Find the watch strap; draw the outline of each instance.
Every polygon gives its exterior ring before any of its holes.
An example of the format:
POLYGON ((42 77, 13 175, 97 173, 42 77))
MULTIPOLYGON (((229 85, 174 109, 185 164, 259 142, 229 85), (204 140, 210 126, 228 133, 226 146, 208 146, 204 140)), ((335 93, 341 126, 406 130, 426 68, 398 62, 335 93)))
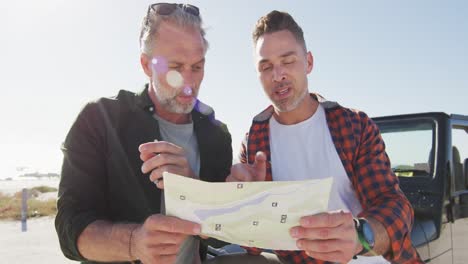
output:
MULTIPOLYGON (((368 221, 362 218, 360 219, 355 218, 353 219, 354 221, 356 230, 358 237, 359 243, 362 245, 363 249, 356 255, 363 255, 372 250, 372 249, 364 235, 363 228, 363 222, 367 222, 368 221)), ((357 257, 355 256, 352 258, 354 259, 357 257)))

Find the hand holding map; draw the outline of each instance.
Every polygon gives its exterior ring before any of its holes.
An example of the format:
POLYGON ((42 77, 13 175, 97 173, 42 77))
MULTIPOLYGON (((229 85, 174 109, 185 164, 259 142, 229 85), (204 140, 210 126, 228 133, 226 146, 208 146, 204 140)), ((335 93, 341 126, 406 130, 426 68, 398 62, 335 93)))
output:
POLYGON ((164 173, 165 189, 166 214, 172 216, 198 223, 202 226, 202 235, 211 237, 228 242, 245 246, 279 250, 298 250, 295 239, 291 237, 289 232, 290 228, 298 225, 301 217, 326 211, 333 178, 317 180, 272 182, 233 182, 211 183, 193 179, 169 173, 164 173))

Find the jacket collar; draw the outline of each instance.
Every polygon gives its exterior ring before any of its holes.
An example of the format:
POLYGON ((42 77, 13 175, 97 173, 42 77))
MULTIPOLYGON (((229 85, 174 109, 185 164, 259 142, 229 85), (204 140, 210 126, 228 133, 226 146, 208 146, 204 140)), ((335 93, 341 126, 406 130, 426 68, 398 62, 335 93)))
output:
MULTIPOLYGON (((315 93, 310 93, 310 96, 315 100, 319 102, 326 110, 329 109, 339 106, 340 105, 336 102, 327 100, 319 94, 315 93)), ((253 121, 256 122, 263 122, 269 120, 274 113, 274 107, 271 105, 264 110, 260 113, 254 117, 253 121)))

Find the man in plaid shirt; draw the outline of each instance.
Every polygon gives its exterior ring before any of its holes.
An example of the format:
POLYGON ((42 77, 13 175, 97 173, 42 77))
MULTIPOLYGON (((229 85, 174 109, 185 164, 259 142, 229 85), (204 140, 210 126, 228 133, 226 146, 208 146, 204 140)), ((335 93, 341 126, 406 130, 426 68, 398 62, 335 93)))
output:
MULTIPOLYGON (((343 107, 334 102, 327 101, 317 94, 309 94, 307 78, 313 67, 313 56, 307 51, 302 30, 290 15, 284 12, 272 11, 257 22, 253 35, 257 73, 265 92, 273 104, 254 118, 252 125, 242 146, 240 157, 241 163, 233 166, 227 181, 271 181, 316 179, 334 177, 328 212, 301 217, 300 224, 290 230, 291 236, 297 240, 298 251, 275 251, 280 263, 423 263, 411 243, 410 232, 413 222, 413 212, 410 204, 400 189, 397 177, 393 174, 383 141, 376 125, 365 113, 343 107)), ((263 250, 255 248, 246 248, 249 254, 258 256, 263 250)))

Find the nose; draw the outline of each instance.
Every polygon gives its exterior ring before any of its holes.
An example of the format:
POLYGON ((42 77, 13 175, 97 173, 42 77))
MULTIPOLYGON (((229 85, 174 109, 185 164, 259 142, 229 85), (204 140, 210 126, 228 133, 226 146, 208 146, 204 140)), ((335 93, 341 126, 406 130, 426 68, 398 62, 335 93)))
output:
POLYGON ((183 78, 183 82, 184 86, 188 86, 193 87, 193 83, 195 78, 194 74, 191 69, 184 69, 184 70, 180 72, 183 78))
POLYGON ((279 66, 274 66, 273 71, 273 81, 280 82, 286 79, 285 72, 283 67, 278 65, 279 66))

